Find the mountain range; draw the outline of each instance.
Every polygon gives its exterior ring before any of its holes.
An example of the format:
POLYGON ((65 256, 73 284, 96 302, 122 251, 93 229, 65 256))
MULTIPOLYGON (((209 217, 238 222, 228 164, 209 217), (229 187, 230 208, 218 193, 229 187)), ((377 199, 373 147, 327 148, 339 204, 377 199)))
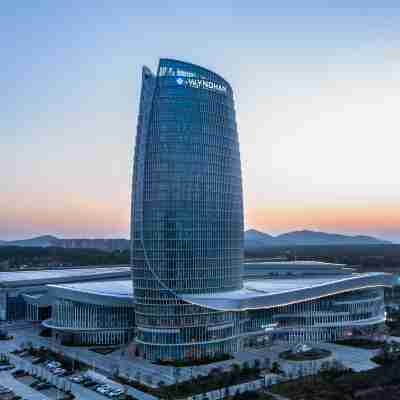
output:
MULTIPOLYGON (((296 231, 290 232, 275 236, 253 229, 245 231, 245 250, 258 250, 264 248, 282 246, 334 245, 366 245, 391 244, 391 242, 368 236, 356 235, 358 236, 352 236, 307 230, 296 231)), ((129 240, 125 239, 62 239, 49 235, 45 235, 29 239, 12 241, 0 241, 0 246, 44 247, 83 248, 93 248, 105 251, 124 250, 129 249, 129 240)))
POLYGON ((105 251, 124 250, 129 249, 129 240, 125 239, 63 239, 50 235, 43 235, 45 236, 40 236, 29 239, 12 241, 0 241, 0 246, 40 247, 50 247, 73 248, 86 248, 97 249, 105 251))
POLYGON ((278 246, 298 246, 321 245, 366 245, 387 244, 391 244, 391 242, 368 236, 359 235, 353 236, 315 231, 307 230, 295 231, 282 234, 277 236, 273 236, 269 234, 252 229, 245 232, 245 248, 249 250, 263 248, 278 246))

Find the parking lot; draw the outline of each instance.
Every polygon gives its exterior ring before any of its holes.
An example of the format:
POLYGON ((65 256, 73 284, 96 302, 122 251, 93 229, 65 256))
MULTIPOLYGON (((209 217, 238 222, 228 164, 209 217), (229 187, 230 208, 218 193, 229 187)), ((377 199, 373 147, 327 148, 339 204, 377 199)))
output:
POLYGON ((0 380, 3 385, 12 389, 16 395, 21 396, 25 400, 49 400, 49 397, 35 390, 21 382, 20 382, 13 377, 9 371, 2 371, 0 374, 0 380))
POLYGON ((107 397, 112 398, 119 400, 125 398, 124 393, 124 388, 120 385, 106 379, 103 379, 99 376, 96 380, 96 376, 91 375, 89 371, 88 373, 74 375, 68 378, 69 380, 86 388, 88 388, 107 397))
POLYGON ((58 393, 57 389, 47 387, 46 382, 62 391, 70 391, 74 394, 76 399, 93 400, 105 400, 109 398, 122 400, 126 398, 125 394, 131 395, 131 398, 142 400, 154 400, 154 397, 130 387, 125 388, 120 384, 113 381, 100 374, 90 370, 85 373, 79 371, 75 372, 70 371, 62 364, 53 360, 42 359, 34 356, 25 351, 18 350, 16 353, 14 348, 14 354, 10 353, 10 358, 17 368, 26 372, 35 379, 25 377, 22 381, 17 379, 18 383, 24 383, 29 387, 38 379, 40 384, 46 384, 38 387, 34 385, 33 389, 40 389, 47 399, 57 399, 58 393))
POLYGON ((79 384, 68 378, 68 376, 54 375, 52 371, 57 372, 61 370, 60 365, 51 361, 32 364, 32 357, 21 358, 16 355, 10 354, 10 360, 15 365, 14 369, 1 372, 2 383, 13 390, 15 394, 20 396, 24 399, 30 400, 43 399, 62 399, 65 393, 70 390, 75 396, 76 399, 93 400, 105 400, 108 396, 79 384), (19 373, 15 374, 16 370, 19 373))

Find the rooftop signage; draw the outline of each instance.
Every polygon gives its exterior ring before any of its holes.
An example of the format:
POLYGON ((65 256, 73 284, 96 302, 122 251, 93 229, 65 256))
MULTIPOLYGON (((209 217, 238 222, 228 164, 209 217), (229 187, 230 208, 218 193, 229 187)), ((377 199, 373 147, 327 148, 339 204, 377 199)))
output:
POLYGON ((215 82, 209 81, 204 79, 192 78, 177 77, 175 82, 179 85, 187 86, 192 88, 199 89, 206 89, 216 91, 221 93, 225 93, 228 91, 227 90, 226 86, 220 84, 215 82))

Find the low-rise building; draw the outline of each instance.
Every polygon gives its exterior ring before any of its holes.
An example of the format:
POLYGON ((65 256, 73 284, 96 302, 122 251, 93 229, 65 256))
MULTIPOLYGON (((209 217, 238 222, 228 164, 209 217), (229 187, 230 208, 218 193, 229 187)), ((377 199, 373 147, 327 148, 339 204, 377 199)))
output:
POLYGON ((50 313, 50 305, 46 296, 48 289, 47 284, 57 284, 83 282, 98 281, 110 281, 124 279, 130 277, 131 271, 129 267, 116 265, 104 267, 99 266, 63 269, 5 272, 0 272, 0 321, 10 321, 19 320, 40 321, 49 317, 50 313))

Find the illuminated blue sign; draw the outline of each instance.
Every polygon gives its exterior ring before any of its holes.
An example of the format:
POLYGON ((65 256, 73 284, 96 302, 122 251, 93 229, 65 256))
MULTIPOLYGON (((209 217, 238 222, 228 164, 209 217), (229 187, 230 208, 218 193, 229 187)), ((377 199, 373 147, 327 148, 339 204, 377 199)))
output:
POLYGON ((225 86, 217 83, 202 79, 188 78, 185 79, 181 77, 177 77, 175 82, 179 85, 182 85, 187 86, 198 89, 206 89, 221 92, 226 93, 227 89, 225 86))

